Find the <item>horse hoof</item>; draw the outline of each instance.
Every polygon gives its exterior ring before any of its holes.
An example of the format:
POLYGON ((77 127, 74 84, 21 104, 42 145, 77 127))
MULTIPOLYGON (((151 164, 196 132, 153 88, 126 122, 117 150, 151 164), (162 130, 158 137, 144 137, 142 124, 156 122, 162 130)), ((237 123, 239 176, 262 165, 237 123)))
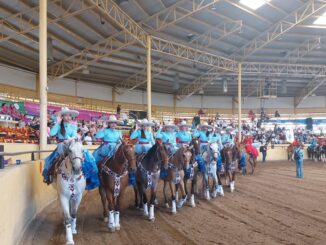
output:
POLYGON ((108 223, 108 217, 104 217, 103 221, 106 223, 108 223))
POLYGON ((171 211, 172 216, 173 215, 176 215, 177 212, 175 211, 171 211))
POLYGON ((77 230, 72 230, 72 234, 75 235, 77 234, 77 230))
POLYGON ((154 223, 155 222, 155 218, 147 219, 151 222, 154 223))
POLYGON ((115 229, 117 231, 118 231, 122 228, 120 226, 116 226, 115 229))
POLYGON ((109 227, 109 232, 114 233, 116 229, 114 228, 116 227, 111 227, 110 229, 109 227))

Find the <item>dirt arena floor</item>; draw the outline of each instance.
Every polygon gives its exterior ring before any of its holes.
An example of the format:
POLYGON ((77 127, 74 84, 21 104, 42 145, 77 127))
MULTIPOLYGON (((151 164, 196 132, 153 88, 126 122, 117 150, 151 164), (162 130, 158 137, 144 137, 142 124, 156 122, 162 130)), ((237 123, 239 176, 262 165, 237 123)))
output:
MULTIPOLYGON (((163 207, 162 192, 158 193, 160 203, 156 210, 156 219, 154 223, 148 221, 144 219, 140 210, 128 207, 121 213, 121 230, 115 233, 109 233, 107 228, 101 217, 102 209, 99 196, 97 191, 85 194, 78 215, 78 235, 74 236, 75 244, 112 244, 116 245, 121 244, 310 244, 326 244, 326 166, 319 163, 304 162, 304 180, 295 178, 295 164, 284 162, 270 162, 264 165, 260 163, 254 176, 238 177, 234 194, 229 192, 229 188, 225 187, 225 197, 207 201, 202 198, 197 198, 197 208, 186 206, 175 215, 171 215, 167 209, 163 207)), ((38 244, 42 245, 47 244, 56 245, 65 243, 63 220, 58 200, 51 205, 35 219, 26 232, 22 241, 23 245, 38 244)), ((132 206, 133 200, 132 191, 125 200, 128 205, 132 206)))

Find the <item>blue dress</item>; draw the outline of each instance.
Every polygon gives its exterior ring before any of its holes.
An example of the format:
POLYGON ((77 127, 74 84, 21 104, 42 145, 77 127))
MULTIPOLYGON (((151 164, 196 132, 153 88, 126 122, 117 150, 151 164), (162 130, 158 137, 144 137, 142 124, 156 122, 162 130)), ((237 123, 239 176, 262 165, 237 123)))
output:
POLYGON ((178 145, 177 145, 179 149, 182 145, 186 144, 184 145, 190 145, 192 138, 191 133, 189 131, 185 130, 181 130, 177 132, 176 137, 178 140, 178 145))
POLYGON ((143 153, 147 153, 148 151, 155 143, 152 132, 148 130, 144 130, 145 138, 142 138, 141 135, 141 131, 142 130, 138 129, 131 134, 130 139, 134 140, 137 139, 138 141, 135 147, 135 153, 139 155, 143 153))
POLYGON ((222 137, 222 141, 223 145, 227 144, 234 145, 234 143, 233 136, 229 133, 224 133, 222 137))
POLYGON ((168 150, 169 150, 169 154, 174 154, 177 150, 176 137, 176 135, 173 129, 171 132, 162 132, 160 129, 158 132, 157 130, 156 138, 162 140, 163 144, 165 144, 168 150))
MULTIPOLYGON (((66 145, 61 141, 68 140, 73 139, 77 139, 77 130, 76 126, 68 122, 64 122, 65 131, 65 135, 62 135, 60 131, 60 124, 58 123, 53 126, 50 131, 50 136, 57 136, 58 140, 62 142, 58 144, 56 149, 45 159, 45 163, 44 168, 42 174, 45 180, 49 181, 49 177, 47 174, 48 170, 51 168, 53 161, 65 152, 66 145)), ((97 188, 99 186, 98 171, 95 160, 90 152, 86 149, 84 149, 84 161, 82 167, 83 172, 86 179, 86 189, 89 190, 97 188)))
POLYGON ((105 128, 97 133, 95 137, 104 141, 104 143, 92 153, 97 163, 106 157, 110 157, 113 156, 117 149, 118 144, 121 142, 122 136, 121 132, 118 130, 110 128, 105 128))
POLYGON ((193 134, 194 137, 198 137, 200 142, 200 151, 201 155, 196 157, 197 158, 198 166, 198 167, 201 172, 205 172, 206 171, 205 162, 202 156, 203 152, 204 152, 208 144, 210 136, 210 134, 209 133, 207 137, 207 131, 203 130, 197 131, 196 129, 193 134))

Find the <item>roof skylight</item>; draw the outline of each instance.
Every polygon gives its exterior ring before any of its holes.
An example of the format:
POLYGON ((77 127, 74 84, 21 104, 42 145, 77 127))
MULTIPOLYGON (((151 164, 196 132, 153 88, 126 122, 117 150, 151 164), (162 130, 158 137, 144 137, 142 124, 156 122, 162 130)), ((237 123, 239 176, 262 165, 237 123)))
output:
POLYGON ((318 17, 314 23, 316 25, 326 25, 326 11, 322 16, 318 17))
POLYGON ((239 3, 243 5, 252 9, 253 10, 255 10, 266 4, 266 2, 270 2, 272 0, 240 0, 239 3))

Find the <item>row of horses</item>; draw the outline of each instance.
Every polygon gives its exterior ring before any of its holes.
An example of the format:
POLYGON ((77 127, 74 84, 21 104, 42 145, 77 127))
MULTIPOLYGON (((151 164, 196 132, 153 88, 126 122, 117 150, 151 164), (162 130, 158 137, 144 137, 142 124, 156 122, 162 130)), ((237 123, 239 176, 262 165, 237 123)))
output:
MULTIPOLYGON (((198 177, 203 176, 203 196, 208 200, 224 193, 221 178, 225 175, 225 184, 228 180, 231 193, 235 188, 235 174, 241 154, 240 144, 225 146, 221 151, 216 143, 208 144, 201 155, 199 139, 193 139, 190 145, 181 147, 172 155, 168 149, 163 143, 158 141, 147 153, 139 156, 135 154, 134 145, 123 142, 118 146, 114 155, 98 163, 100 184, 99 191, 103 207, 103 220, 108 223, 108 229, 112 232, 120 229, 120 213, 121 201, 129 184, 133 185, 135 196, 135 206, 142 209, 145 217, 151 221, 155 221, 155 210, 156 196, 159 180, 163 180, 163 190, 165 206, 171 209, 171 213, 175 214, 189 199, 190 206, 195 207, 195 195, 198 177), (170 200, 165 191, 168 184, 171 194, 170 200), (190 181, 191 185, 190 193, 187 187, 190 181), (178 197, 179 188, 181 193, 180 199, 178 197)), ((83 147, 80 142, 72 141, 68 147, 69 151, 67 157, 58 168, 57 181, 59 199, 63 208, 66 231, 66 238, 67 244, 74 244, 72 235, 77 233, 76 224, 76 216, 78 207, 81 201, 86 182, 81 170, 83 158, 83 147)), ((252 164, 253 170, 256 165, 252 164)))
MULTIPOLYGON (((307 147, 308 159, 313 161, 318 162, 316 161, 326 162, 326 145, 322 145, 319 144, 315 145, 311 145, 307 147)), ((291 144, 287 147, 288 161, 293 161, 294 159, 294 154, 295 146, 292 144, 291 144)))

